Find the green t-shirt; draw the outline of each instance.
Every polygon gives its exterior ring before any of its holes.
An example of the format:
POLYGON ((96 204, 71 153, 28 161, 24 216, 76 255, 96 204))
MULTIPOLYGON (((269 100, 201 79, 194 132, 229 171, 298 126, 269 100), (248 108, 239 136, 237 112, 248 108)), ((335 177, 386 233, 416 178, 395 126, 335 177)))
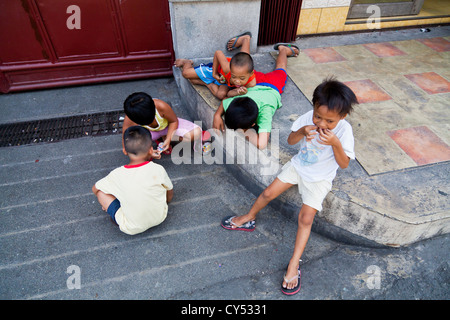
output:
POLYGON ((234 98, 241 97, 248 97, 254 100, 257 105, 259 110, 257 120, 256 122, 259 128, 258 133, 267 132, 271 132, 272 126, 272 119, 274 114, 276 110, 282 106, 280 94, 275 90, 269 87, 256 85, 256 86, 248 88, 246 94, 230 98, 223 100, 223 106, 225 113, 228 108, 231 102, 234 98))

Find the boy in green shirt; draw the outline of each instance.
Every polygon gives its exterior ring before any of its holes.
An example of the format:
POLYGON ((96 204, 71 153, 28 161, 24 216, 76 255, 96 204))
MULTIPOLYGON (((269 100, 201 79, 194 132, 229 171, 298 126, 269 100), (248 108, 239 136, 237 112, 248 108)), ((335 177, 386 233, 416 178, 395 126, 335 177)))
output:
MULTIPOLYGON (((258 73, 255 86, 243 88, 242 93, 235 97, 223 100, 221 104, 214 115, 213 122, 213 128, 222 131, 225 129, 224 122, 221 116, 225 115, 225 123, 228 128, 233 129, 245 129, 255 128, 258 134, 254 136, 249 137, 250 142, 257 146, 260 150, 267 147, 272 126, 272 118, 276 110, 281 107, 281 98, 280 94, 283 92, 287 77, 286 69, 288 56, 298 56, 299 50, 296 46, 287 44, 276 44, 273 48, 280 51, 276 61, 275 70, 267 74, 258 73)), ((243 83, 255 73, 253 69, 245 66, 230 66, 230 70, 232 79, 239 79, 235 82, 241 82, 243 83)))

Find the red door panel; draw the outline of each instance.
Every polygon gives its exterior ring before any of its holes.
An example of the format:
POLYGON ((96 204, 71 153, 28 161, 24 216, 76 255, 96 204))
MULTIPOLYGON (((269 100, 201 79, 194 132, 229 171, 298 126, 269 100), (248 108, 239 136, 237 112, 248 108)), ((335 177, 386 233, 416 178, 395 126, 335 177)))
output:
POLYGON ((0 92, 5 92, 108 81, 167 76, 171 75, 174 56, 173 52, 168 0, 12 0, 0 1, 0 92))
POLYGON ((42 0, 36 0, 39 12, 58 59, 70 58, 78 58, 76 59, 101 57, 114 55, 119 56, 119 46, 116 42, 117 34, 112 11, 109 0, 60 0, 56 1, 42 0), (69 29, 67 26, 67 20, 71 21, 72 13, 67 13, 67 8, 73 5, 79 6, 80 29, 69 29))
POLYGON ((170 18, 168 12, 165 8, 167 4, 162 1, 134 0, 136 1, 121 1, 120 10, 124 28, 127 50, 131 54, 161 51, 167 51, 171 37, 170 24, 169 26, 170 18), (161 16, 159 17, 168 23, 160 23, 155 19, 148 19, 154 16, 161 16))
POLYGON ((49 60, 49 54, 45 47, 44 41, 39 32, 38 26, 33 18, 33 13, 25 1, 0 1, 0 60, 1 64, 5 64, 31 62, 44 62, 49 60))

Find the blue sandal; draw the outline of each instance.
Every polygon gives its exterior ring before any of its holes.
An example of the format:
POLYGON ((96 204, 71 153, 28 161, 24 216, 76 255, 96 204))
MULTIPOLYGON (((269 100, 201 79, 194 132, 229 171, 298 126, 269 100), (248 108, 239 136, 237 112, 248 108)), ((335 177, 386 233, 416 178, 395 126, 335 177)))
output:
POLYGON ((243 33, 238 35, 231 38, 227 41, 226 46, 227 51, 232 51, 238 48, 235 47, 235 46, 239 37, 246 35, 250 35, 248 36, 252 37, 252 33, 249 31, 243 33), (228 44, 234 37, 235 39, 235 40, 231 47, 232 48, 228 48, 228 44))
POLYGON ((295 57, 299 54, 296 54, 294 49, 293 48, 297 49, 299 52, 300 54, 300 49, 297 45, 288 43, 276 43, 273 48, 274 50, 278 50, 278 47, 281 45, 288 47, 292 50, 293 55, 287 57, 295 57))
POLYGON ((237 216, 226 216, 222 221, 221 226, 226 229, 229 230, 244 231, 251 232, 255 230, 255 220, 250 221, 240 226, 237 225, 231 220, 237 216))

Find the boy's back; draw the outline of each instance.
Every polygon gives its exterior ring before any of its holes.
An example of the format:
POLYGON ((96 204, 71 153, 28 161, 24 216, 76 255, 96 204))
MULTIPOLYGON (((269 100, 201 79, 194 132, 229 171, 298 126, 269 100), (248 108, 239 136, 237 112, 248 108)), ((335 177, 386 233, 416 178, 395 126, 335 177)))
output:
MULTIPOLYGON (((281 95, 275 90, 269 87, 265 86, 261 86, 257 85, 248 89, 247 93, 238 97, 247 97, 251 98, 255 102, 258 107, 258 117, 256 123, 258 125, 259 129, 258 133, 263 132, 271 132, 272 128, 272 119, 275 112, 278 109, 282 106, 281 99, 281 95)), ((226 113, 228 108, 231 103, 236 97, 223 100, 223 107, 226 113)))
POLYGON ((123 232, 131 235, 139 233, 159 224, 164 221, 167 215, 168 207, 166 200, 166 190, 170 190, 174 187, 165 170, 162 166, 152 162, 145 162, 135 166, 126 165, 115 169, 107 176, 96 183, 96 187, 106 193, 113 194, 120 202, 121 206, 116 213, 115 218, 118 225, 123 232))

